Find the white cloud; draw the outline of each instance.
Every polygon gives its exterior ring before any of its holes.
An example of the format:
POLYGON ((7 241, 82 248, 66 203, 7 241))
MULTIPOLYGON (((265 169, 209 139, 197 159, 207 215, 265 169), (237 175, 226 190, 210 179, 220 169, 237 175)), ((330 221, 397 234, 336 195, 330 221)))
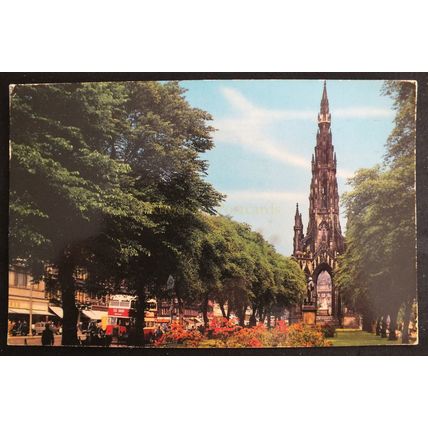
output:
POLYGON ((272 191, 265 191, 251 189, 247 190, 235 190, 227 191, 227 198, 220 209, 221 214, 229 215, 236 220, 241 222, 245 222, 251 225, 253 229, 259 232, 270 242, 274 245, 278 251, 285 255, 289 255, 292 250, 292 236, 294 221, 295 203, 299 201, 299 206, 305 217, 308 207, 308 202, 307 193, 272 191))
MULTIPOLYGON (((224 87, 220 89, 224 97, 227 99, 231 106, 235 107, 241 114, 267 122, 282 120, 315 120, 319 111, 313 110, 304 110, 270 109, 259 107, 250 102, 247 98, 237 90, 232 88, 224 87)), ((378 118, 393 117, 394 113, 390 109, 365 106, 349 107, 333 109, 331 112, 333 117, 344 118, 378 118)))
POLYGON ((289 201, 297 202, 307 198, 307 193, 289 192, 262 191, 252 190, 244 190, 242 191, 228 191, 227 194, 228 198, 227 199, 233 202, 240 201, 270 201, 274 202, 289 201))
MULTIPOLYGON (((284 142, 280 143, 271 138, 268 133, 266 127, 274 121, 280 120, 309 119, 314 120, 316 113, 308 111, 274 110, 265 109, 255 106, 238 91, 230 88, 222 88, 222 92, 232 107, 236 109, 237 114, 233 117, 226 119, 216 119, 214 125, 218 130, 217 137, 222 141, 239 145, 254 152, 262 154, 284 164, 297 166, 309 170, 311 166, 310 160, 297 154, 291 152, 285 147, 284 142)), ((344 169, 338 169, 337 174, 338 177, 347 178, 352 176, 352 172, 344 169)), ((343 115, 349 114, 349 110, 342 110, 343 115)))
MULTIPOLYGON (((280 110, 266 109, 255 105, 237 90, 224 87, 221 91, 233 110, 233 115, 223 119, 217 119, 213 125, 218 129, 216 139, 225 143, 238 145, 248 150, 288 166, 290 165, 310 170, 311 162, 306 156, 302 156, 289 149, 285 141, 278 141, 271 137, 268 127, 277 121, 297 120, 307 120, 316 123, 317 111, 299 110, 280 110)), ((290 254, 292 249, 292 233, 294 222, 295 203, 299 202, 300 210, 303 214, 303 220, 306 225, 308 208, 308 194, 304 192, 268 191, 250 189, 246 190, 226 190, 227 198, 220 210, 224 214, 231 215, 234 219, 251 224, 254 229, 261 232, 282 254, 290 254)), ((333 117, 348 118, 388 117, 392 115, 392 111, 367 107, 338 108, 332 112, 333 117)), ((340 168, 337 172, 337 177, 346 178, 352 176, 353 172, 340 168)), ((345 220, 341 217, 342 227, 345 220)))
POLYGON ((270 138, 265 131, 265 123, 261 120, 256 120, 253 116, 249 116, 215 121, 215 127, 219 130, 217 135, 221 140, 240 145, 246 148, 256 152, 262 153, 286 164, 291 164, 306 168, 310 168, 310 162, 305 158, 287 151, 283 145, 279 145, 270 138))
POLYGON ((279 110, 262 108, 254 105, 237 90, 232 88, 222 87, 221 92, 230 104, 232 106, 240 113, 246 117, 265 123, 280 120, 293 120, 297 119, 312 120, 317 117, 317 113, 309 110, 279 110))

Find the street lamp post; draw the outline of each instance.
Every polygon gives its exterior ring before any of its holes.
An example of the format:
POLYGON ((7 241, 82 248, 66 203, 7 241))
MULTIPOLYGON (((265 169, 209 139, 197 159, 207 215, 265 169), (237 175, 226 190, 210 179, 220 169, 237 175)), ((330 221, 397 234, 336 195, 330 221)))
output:
POLYGON ((33 332, 32 331, 33 310, 33 283, 34 282, 30 281, 30 298, 29 317, 29 330, 28 335, 32 336, 33 332))

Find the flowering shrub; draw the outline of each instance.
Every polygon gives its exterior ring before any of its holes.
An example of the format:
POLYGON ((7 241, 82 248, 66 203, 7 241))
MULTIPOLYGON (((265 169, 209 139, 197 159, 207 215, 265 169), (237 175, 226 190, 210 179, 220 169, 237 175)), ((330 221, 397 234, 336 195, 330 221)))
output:
POLYGON ((269 347, 287 347, 287 341, 289 329, 288 325, 284 321, 280 320, 275 324, 274 328, 268 331, 267 336, 267 340, 264 346, 269 347))
POLYGON ((193 330, 186 330, 181 324, 177 323, 171 324, 171 329, 162 334, 160 338, 155 341, 155 347, 164 347, 178 345, 183 345, 186 347, 198 347, 199 343, 203 337, 199 331, 193 330))
POLYGON ((288 331, 287 346, 292 347, 320 347, 331 346, 331 342, 327 341, 324 336, 321 327, 315 326, 309 326, 298 323, 291 326, 288 331))
POLYGON ((229 348, 243 347, 258 348, 264 347, 266 340, 265 336, 267 332, 266 328, 262 323, 256 326, 251 328, 240 328, 227 338, 225 345, 229 348))
POLYGON ((324 336, 324 337, 329 338, 334 337, 336 333, 336 327, 332 324, 325 324, 321 325, 321 330, 324 336))
POLYGON ((214 317, 210 322, 206 330, 206 333, 209 338, 216 339, 226 340, 227 338, 231 336, 242 328, 238 325, 232 320, 226 318, 218 317, 214 317))
POLYGON ((155 347, 174 347, 174 346, 214 348, 251 348, 274 347, 314 347, 331 346, 331 343, 325 339, 325 326, 309 326, 301 324, 294 324, 290 327, 283 321, 277 322, 273 328, 269 329, 262 323, 258 324, 257 326, 244 328, 238 325, 234 321, 223 318, 214 318, 210 322, 203 336, 199 331, 193 330, 187 330, 181 325, 177 323, 171 325, 171 329, 162 335, 155 343, 155 347))

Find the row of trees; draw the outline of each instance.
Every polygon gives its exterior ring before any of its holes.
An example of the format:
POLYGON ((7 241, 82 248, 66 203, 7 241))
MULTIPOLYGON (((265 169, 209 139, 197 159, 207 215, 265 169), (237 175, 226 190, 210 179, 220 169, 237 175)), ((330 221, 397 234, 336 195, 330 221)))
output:
POLYGON ((277 253, 273 247, 259 233, 252 231, 248 225, 237 223, 225 217, 216 216, 205 219, 210 232, 204 234, 195 247, 199 253, 197 257, 199 261, 198 274, 202 288, 200 293, 203 297, 203 307, 204 321, 208 324, 207 310, 208 300, 214 300, 218 302, 225 318, 229 319, 232 311, 238 316, 241 326, 244 326, 245 314, 248 308, 251 307, 250 325, 255 326, 257 319, 263 321, 267 318, 268 326, 272 316, 279 317, 287 306, 298 303, 302 300, 306 287, 304 274, 296 262, 277 253))
POLYGON ((384 94, 393 97, 396 112, 395 126, 386 144, 386 154, 383 164, 371 168, 359 170, 350 181, 353 189, 343 197, 347 215, 347 249, 341 260, 337 280, 341 287, 342 295, 347 304, 363 314, 364 328, 370 332, 374 321, 381 328, 382 334, 386 336, 386 319, 390 318, 390 339, 396 339, 395 333, 398 318, 403 322, 402 342, 407 344, 409 322, 416 296, 416 245, 415 222, 415 139, 416 135, 415 110, 415 85, 410 82, 399 82, 391 81, 385 83, 384 94))
POLYGON ((263 238, 248 227, 216 214, 216 208, 225 198, 205 180, 208 164, 200 155, 213 148, 212 133, 214 129, 207 124, 211 117, 207 112, 190 106, 184 96, 184 91, 177 82, 122 82, 43 85, 19 85, 12 89, 11 116, 10 235, 10 262, 25 264, 37 280, 44 278, 49 286, 60 288, 64 312, 63 325, 63 345, 77 344, 75 294, 76 270, 83 268, 88 272, 88 283, 106 293, 125 290, 138 295, 137 332, 143 333, 145 300, 152 296, 161 298, 168 295, 165 285, 170 274, 175 280, 174 290, 181 308, 187 302, 200 303, 207 321, 207 300, 219 300, 227 318, 232 310, 238 314, 242 324, 246 308, 253 307, 253 323, 256 316, 262 319, 289 304, 298 301, 304 289, 304 278, 295 262, 278 254, 263 238))

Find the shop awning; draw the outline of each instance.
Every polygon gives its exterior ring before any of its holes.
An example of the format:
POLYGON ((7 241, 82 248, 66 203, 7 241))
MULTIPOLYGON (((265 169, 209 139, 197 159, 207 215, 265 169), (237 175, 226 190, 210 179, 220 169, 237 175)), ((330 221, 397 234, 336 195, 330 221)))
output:
POLYGON ((203 320, 201 318, 195 317, 184 317, 184 320, 187 321, 192 322, 196 322, 203 323, 203 320))
POLYGON ((49 309, 57 316, 62 319, 63 317, 63 309, 61 307, 55 306, 49 306, 49 309))
MULTIPOLYGON (((30 313, 29 309, 14 308, 10 308, 8 312, 11 314, 22 314, 29 315, 30 313)), ((37 310, 32 310, 32 315, 38 315, 53 316, 53 314, 47 311, 37 310)))
POLYGON ((105 317, 109 315, 108 314, 106 311, 88 310, 82 310, 82 314, 86 317, 92 320, 100 320, 105 317))
POLYGON ((96 319, 102 320, 101 319, 106 317, 108 316, 108 312, 107 311, 91 310, 91 311, 96 317, 96 319))

